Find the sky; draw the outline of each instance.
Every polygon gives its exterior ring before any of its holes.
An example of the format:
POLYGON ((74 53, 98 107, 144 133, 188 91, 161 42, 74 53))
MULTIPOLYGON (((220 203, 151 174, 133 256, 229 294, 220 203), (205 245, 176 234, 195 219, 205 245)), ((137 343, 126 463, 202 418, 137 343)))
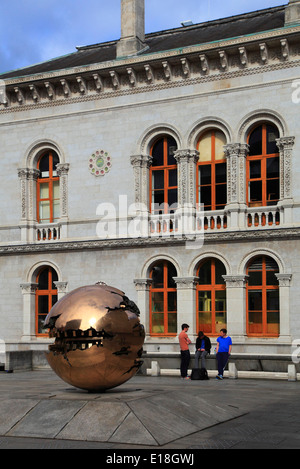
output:
MULTIPOLYGON (((74 52, 77 46, 89 45, 119 39, 121 29, 120 0, 0 0, 0 73, 20 68, 74 52)), ((192 20, 194 24, 276 6, 287 4, 289 0, 165 0, 145 0, 145 28, 147 33, 180 27, 182 21, 192 20)))

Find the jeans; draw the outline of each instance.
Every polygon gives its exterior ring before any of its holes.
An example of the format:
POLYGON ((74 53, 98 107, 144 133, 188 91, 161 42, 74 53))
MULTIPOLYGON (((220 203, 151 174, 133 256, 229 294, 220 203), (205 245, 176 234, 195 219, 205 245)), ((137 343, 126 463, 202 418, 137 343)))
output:
POLYGON ((229 357, 229 353, 227 352, 218 352, 216 356, 217 357, 218 367, 218 375, 222 375, 223 376, 224 369, 228 361, 229 357))
POLYGON ((181 377, 183 378, 187 377, 187 372, 190 360, 190 354, 189 350, 181 350, 181 365, 180 369, 181 373, 181 377))
POLYGON ((194 368, 199 368, 199 358, 201 358, 201 368, 205 368, 206 370, 206 357, 208 354, 208 352, 207 351, 203 351, 197 350, 195 354, 195 361, 194 368))

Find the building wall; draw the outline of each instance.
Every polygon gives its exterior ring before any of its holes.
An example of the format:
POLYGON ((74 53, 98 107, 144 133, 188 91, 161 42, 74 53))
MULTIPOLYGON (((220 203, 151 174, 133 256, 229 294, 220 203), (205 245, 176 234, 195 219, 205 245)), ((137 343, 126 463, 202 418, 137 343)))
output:
MULTIPOLYGON (((0 275, 2 290, 0 305, 1 339, 12 349, 44 349, 49 342, 48 338, 35 338, 34 327, 33 293, 27 285, 34 282, 34 274, 39 265, 54 265, 59 273, 59 281, 66 282, 65 293, 77 287, 102 281, 119 288, 138 303, 146 330, 149 322, 147 291, 135 284, 134 280, 148 278, 151 260, 161 258, 173 260, 178 269, 178 278, 194 277, 197 264, 204 256, 216 256, 223 260, 227 270, 227 276, 245 276, 245 260, 257 253, 266 253, 278 260, 281 274, 290 276, 281 290, 281 297, 285 304, 282 319, 284 333, 277 339, 252 339, 245 337, 245 317, 244 286, 238 284, 231 290, 228 308, 228 331, 235 339, 236 351, 247 352, 289 353, 292 339, 300 336, 300 324, 298 311, 300 272, 298 264, 299 241, 295 232, 283 230, 299 227, 300 184, 299 164, 300 142, 298 138, 297 105, 292 102, 292 83, 297 78, 298 68, 292 67, 226 79, 214 80, 151 91, 64 105, 41 107, 34 110, 16 110, 0 114, 1 168, 3 182, 0 189, 0 250, 0 275), (245 143, 247 132, 252 124, 266 119, 276 123, 280 131, 280 137, 295 137, 290 171, 293 203, 286 224, 274 229, 270 237, 262 232, 252 236, 250 231, 244 232, 243 226, 229 233, 205 233, 203 247, 187 250, 184 240, 177 243, 171 240, 143 241, 131 239, 117 243, 106 241, 101 245, 69 244, 74 241, 98 241, 96 230, 99 219, 96 207, 104 202, 112 204, 119 215, 119 195, 126 196, 128 207, 135 202, 135 187, 134 170, 130 159, 132 155, 149 154, 151 139, 155 134, 166 132, 175 136, 179 149, 194 149, 200 131, 209 123, 221 127, 228 137, 228 143, 245 143), (58 244, 70 243, 61 248, 47 243, 35 250, 36 242, 28 244, 22 235, 20 225, 26 232, 27 221, 22 219, 22 201, 18 169, 34 167, 39 150, 49 144, 54 145, 61 158, 61 163, 69 163, 67 186, 68 199, 66 219, 63 234, 58 244), (99 148, 109 152, 112 158, 112 169, 103 177, 96 178, 89 173, 88 158, 99 148)), ((191 283, 187 288, 183 283, 178 288, 178 332, 182 321, 191 323, 190 334, 196 336, 195 309, 195 292, 191 283)), ((151 338, 147 335, 146 350, 177 351, 177 338, 151 338)))

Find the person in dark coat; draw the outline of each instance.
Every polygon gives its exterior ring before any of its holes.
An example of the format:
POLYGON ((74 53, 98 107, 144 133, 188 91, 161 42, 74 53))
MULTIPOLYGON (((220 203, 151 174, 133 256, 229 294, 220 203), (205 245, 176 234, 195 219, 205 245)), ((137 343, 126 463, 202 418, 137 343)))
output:
POLYGON ((204 334, 202 331, 199 331, 198 336, 196 340, 196 344, 195 363, 195 368, 198 369, 199 367, 199 359, 201 359, 201 368, 207 369, 206 368, 206 358, 208 354, 209 356, 211 349, 211 343, 210 339, 206 336, 204 334))

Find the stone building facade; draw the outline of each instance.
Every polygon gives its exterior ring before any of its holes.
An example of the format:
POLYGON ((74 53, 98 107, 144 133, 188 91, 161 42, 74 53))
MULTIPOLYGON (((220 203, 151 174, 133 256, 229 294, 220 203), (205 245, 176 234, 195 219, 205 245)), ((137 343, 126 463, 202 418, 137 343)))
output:
POLYGON ((122 0, 122 35, 120 40, 83 47, 68 56, 1 75, 0 114, 1 166, 0 273, 2 292, 0 303, 0 361, 8 363, 14 356, 15 366, 38 366, 50 341, 42 327, 43 320, 54 302, 73 289, 100 281, 121 289, 138 305, 147 335, 145 346, 146 352, 169 353, 178 351, 178 335, 182 322, 190 325, 189 335, 195 340, 199 329, 211 336, 213 344, 221 328, 226 326, 234 342, 234 351, 243 354, 290 354, 293 342, 300 337, 300 269, 298 259, 300 247, 300 179, 298 157, 300 150, 298 113, 300 104, 300 2, 291 0, 287 5, 210 22, 144 35, 144 0, 122 0))

